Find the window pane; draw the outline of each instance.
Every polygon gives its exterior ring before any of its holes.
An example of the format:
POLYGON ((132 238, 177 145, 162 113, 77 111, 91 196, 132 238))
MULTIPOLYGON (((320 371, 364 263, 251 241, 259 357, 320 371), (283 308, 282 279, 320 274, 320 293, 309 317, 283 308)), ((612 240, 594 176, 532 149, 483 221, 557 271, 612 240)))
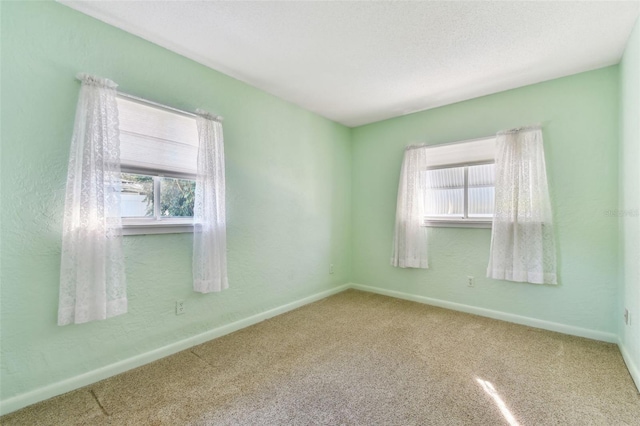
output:
POLYGON ((153 216, 154 205, 153 202, 153 177, 144 175, 121 173, 121 217, 146 217, 153 216))
POLYGON ((167 178, 161 178, 161 217, 193 217, 195 190, 195 180, 167 178))
POLYGON ((468 182, 469 186, 468 195, 468 218, 489 218, 493 217, 494 201, 495 164, 487 164, 485 165, 469 166, 468 171, 468 182))
POLYGON ((464 207, 464 167, 456 167, 443 169, 429 170, 424 173, 426 190, 425 199, 425 209, 426 215, 430 217, 451 218, 459 218, 463 217, 464 207))

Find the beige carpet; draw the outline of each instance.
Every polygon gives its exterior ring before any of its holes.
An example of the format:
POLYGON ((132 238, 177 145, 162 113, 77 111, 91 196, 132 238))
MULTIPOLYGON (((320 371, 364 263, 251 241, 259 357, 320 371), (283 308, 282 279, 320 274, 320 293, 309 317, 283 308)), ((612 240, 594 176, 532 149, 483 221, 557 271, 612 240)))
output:
POLYGON ((148 365, 24 409, 0 418, 2 425, 122 425, 341 425, 640 425, 640 398, 616 346, 381 296, 350 290, 148 365))

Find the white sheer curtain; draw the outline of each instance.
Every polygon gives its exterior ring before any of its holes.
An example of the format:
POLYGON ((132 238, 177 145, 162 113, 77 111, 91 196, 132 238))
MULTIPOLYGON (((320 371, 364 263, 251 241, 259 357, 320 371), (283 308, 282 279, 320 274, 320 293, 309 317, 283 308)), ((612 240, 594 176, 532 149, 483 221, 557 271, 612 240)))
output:
POLYGON ((556 254, 550 201, 547 182, 542 133, 540 126, 528 127, 499 132, 497 138, 495 189, 495 205, 489 265, 487 271, 487 277, 512 281, 540 284, 557 284, 556 269, 556 254))
POLYGON ((105 319, 127 312, 127 303, 120 212, 120 177, 118 111, 115 97, 117 84, 109 80, 79 73, 78 78, 82 82, 78 101, 68 166, 62 246, 58 321, 59 325, 105 319))
POLYGON ((395 226, 391 264, 396 267, 407 268, 428 268, 427 245, 427 238, 426 231, 423 226, 425 207, 425 195, 426 185, 423 173, 427 167, 427 146, 410 146, 405 149, 398 190, 395 226))
POLYGON ((223 131, 219 118, 202 110, 198 110, 197 124, 199 141, 194 211, 194 234, 193 269, 194 291, 203 293, 216 292, 228 288, 226 253, 225 185, 225 169, 223 131))

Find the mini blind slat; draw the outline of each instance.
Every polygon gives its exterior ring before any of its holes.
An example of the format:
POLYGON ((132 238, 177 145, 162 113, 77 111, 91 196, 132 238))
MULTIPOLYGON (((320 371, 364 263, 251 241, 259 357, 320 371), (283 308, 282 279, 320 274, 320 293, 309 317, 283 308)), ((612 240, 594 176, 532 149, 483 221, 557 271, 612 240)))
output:
POLYGON ((427 188, 464 188, 464 168, 459 167, 457 168, 453 168, 429 170, 425 172, 426 184, 427 188))
POLYGON ((123 169, 138 170, 146 170, 158 173, 176 173, 182 175, 196 175, 197 169, 198 135, 195 119, 126 99, 118 97, 120 133, 121 144, 120 149, 121 165, 123 169))
POLYGON ((485 188, 469 188, 469 217, 484 217, 493 215, 494 205, 494 196, 495 192, 493 187, 489 187, 485 188))
POLYGON ((464 167, 456 168, 428 170, 424 172, 424 177, 426 185, 425 210, 427 216, 442 217, 460 217, 463 215, 464 201, 464 167))
POLYGON ((494 201, 495 191, 494 187, 495 177, 495 164, 470 166, 468 169, 469 185, 468 197, 469 207, 468 213, 470 217, 491 217, 494 209, 494 201))
POLYGON ((494 164, 487 164, 485 165, 481 165, 473 166, 469 167, 469 187, 493 186, 495 181, 495 168, 494 164))

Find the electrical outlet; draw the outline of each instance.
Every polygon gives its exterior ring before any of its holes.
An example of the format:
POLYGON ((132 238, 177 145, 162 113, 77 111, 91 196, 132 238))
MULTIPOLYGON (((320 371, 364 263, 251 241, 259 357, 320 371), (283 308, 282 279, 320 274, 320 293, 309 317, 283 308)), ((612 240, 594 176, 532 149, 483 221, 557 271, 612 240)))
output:
POLYGON ((184 300, 180 300, 176 301, 176 315, 180 315, 185 313, 185 308, 186 308, 184 300))
POLYGON ((329 273, 332 274, 334 273, 334 266, 335 265, 331 264, 329 266, 329 273))
POLYGON ((467 286, 470 287, 474 287, 475 283, 474 281, 474 277, 472 276, 467 276, 467 286))
POLYGON ((631 323, 631 318, 629 310, 625 308, 624 313, 624 321, 626 325, 630 325, 631 323))

